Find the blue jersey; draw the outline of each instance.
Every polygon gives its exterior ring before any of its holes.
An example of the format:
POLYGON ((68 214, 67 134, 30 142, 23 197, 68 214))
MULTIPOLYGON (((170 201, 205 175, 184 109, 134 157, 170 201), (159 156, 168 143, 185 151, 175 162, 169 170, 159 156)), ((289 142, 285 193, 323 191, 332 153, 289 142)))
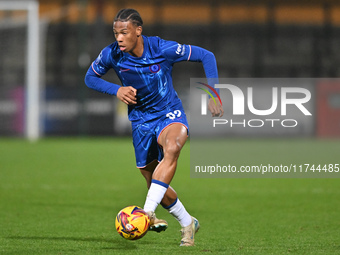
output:
POLYGON ((102 50, 97 59, 93 62, 86 75, 85 82, 89 87, 101 92, 116 95, 119 88, 118 85, 106 82, 100 78, 110 69, 114 69, 123 86, 133 86, 137 91, 137 104, 128 106, 128 110, 129 120, 133 122, 145 122, 149 120, 156 119, 160 116, 168 113, 170 109, 174 109, 177 106, 183 107, 173 87, 172 78, 172 68, 174 63, 181 61, 190 61, 203 62, 206 75, 209 78, 217 78, 217 69, 214 55, 210 52, 200 47, 181 44, 173 41, 164 40, 158 37, 151 37, 143 36, 144 48, 142 57, 134 57, 120 50, 116 41, 102 50))

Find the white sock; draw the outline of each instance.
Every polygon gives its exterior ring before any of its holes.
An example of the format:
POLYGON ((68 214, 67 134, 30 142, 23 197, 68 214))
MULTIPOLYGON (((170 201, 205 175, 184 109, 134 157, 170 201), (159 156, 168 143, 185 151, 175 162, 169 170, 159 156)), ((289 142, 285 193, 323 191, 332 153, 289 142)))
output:
POLYGON ((148 212, 150 211, 154 212, 159 204, 163 198, 167 190, 169 185, 160 181, 156 180, 152 180, 151 185, 148 192, 146 200, 144 206, 144 211, 148 212))
POLYGON ((166 208, 169 212, 172 215, 176 218, 182 227, 184 227, 188 226, 192 223, 192 219, 190 214, 188 213, 183 205, 179 199, 177 198, 175 202, 173 204, 166 208))

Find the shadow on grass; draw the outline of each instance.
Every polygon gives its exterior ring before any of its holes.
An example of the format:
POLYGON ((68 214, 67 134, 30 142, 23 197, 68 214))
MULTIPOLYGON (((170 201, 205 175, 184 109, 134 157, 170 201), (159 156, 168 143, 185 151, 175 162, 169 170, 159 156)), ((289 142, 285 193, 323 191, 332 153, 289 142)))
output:
MULTIPOLYGON (((58 241, 69 241, 84 242, 109 243, 113 245, 112 247, 106 247, 101 249, 108 249, 106 250, 113 249, 111 250, 120 249, 132 250, 137 249, 137 247, 134 241, 130 241, 122 239, 123 240, 117 240, 105 238, 99 238, 83 237, 85 238, 77 237, 54 237, 34 236, 9 236, 8 239, 25 240, 37 240, 58 241)), ((149 244, 149 242, 144 241, 143 244, 149 244)))

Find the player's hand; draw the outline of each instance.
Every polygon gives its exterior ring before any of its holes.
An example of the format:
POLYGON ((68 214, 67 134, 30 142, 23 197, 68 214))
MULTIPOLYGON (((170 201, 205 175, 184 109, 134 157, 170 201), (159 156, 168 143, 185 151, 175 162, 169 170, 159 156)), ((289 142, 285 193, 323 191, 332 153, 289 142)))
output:
POLYGON ((137 97, 136 99, 137 90, 134 88, 130 86, 126 87, 120 87, 117 92, 117 98, 123 102, 128 105, 133 105, 137 103, 137 97))
POLYGON ((208 104, 208 108, 212 115, 212 117, 222 117, 224 113, 224 112, 223 108, 218 99, 219 98, 215 98, 216 104, 215 103, 213 99, 214 98, 210 98, 208 104))

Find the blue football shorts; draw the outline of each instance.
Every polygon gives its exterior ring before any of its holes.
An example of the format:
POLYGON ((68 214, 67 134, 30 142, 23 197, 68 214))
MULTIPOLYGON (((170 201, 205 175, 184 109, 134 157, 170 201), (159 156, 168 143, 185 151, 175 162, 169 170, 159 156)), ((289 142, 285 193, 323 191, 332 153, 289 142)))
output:
POLYGON ((163 115, 159 118, 149 121, 141 123, 132 123, 132 131, 133 143, 135 151, 136 163, 137 168, 142 168, 150 163, 155 160, 161 161, 163 158, 163 151, 161 147, 157 142, 160 135, 165 128, 175 123, 179 123, 185 126, 189 132, 189 127, 186 116, 184 110, 180 106, 180 110, 175 110, 165 115, 163 115))

